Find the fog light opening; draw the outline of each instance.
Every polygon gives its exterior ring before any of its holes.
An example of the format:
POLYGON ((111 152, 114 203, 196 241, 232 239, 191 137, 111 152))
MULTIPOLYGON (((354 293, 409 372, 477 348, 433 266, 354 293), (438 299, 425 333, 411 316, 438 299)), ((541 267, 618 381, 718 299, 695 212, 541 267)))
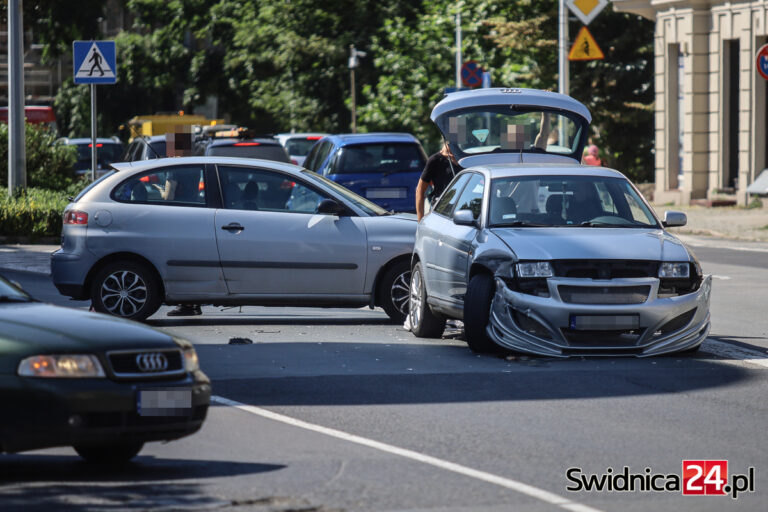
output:
POLYGON ((510 307, 510 312, 515 322, 520 329, 536 337, 544 339, 551 340, 552 336, 547 328, 539 322, 531 317, 511 308, 510 307))

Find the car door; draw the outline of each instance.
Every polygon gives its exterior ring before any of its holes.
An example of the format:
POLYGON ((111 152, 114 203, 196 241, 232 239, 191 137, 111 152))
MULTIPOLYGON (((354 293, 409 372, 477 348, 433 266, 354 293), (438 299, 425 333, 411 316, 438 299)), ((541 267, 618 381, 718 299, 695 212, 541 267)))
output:
POLYGON ((423 218, 419 227, 419 241, 424 259, 424 269, 428 294, 432 297, 446 298, 447 294, 449 278, 449 270, 439 263, 443 258, 443 241, 445 232, 454 226, 451 216, 454 207, 464 186, 471 176, 467 172, 458 176, 448 187, 440 197, 432 212, 423 218))
MULTIPOLYGON (((436 261, 439 266, 445 269, 445 278, 442 282, 446 288, 441 290, 444 295, 444 299, 453 302, 462 301, 466 291, 469 266, 469 256, 473 241, 477 234, 477 228, 473 226, 467 226, 454 224, 451 215, 450 225, 444 232, 439 244, 436 261)), ((473 173, 463 190, 454 208, 453 213, 463 210, 471 210, 475 220, 480 219, 485 188, 485 179, 483 175, 478 173, 473 173)))
POLYGON ((326 194, 289 174, 262 168, 231 166, 218 166, 224 207, 216 212, 216 234, 221 264, 230 294, 241 294, 282 297, 292 296, 349 295, 360 295, 364 293, 367 250, 367 237, 364 224, 357 216, 340 216, 315 213, 320 201, 330 198, 326 194))

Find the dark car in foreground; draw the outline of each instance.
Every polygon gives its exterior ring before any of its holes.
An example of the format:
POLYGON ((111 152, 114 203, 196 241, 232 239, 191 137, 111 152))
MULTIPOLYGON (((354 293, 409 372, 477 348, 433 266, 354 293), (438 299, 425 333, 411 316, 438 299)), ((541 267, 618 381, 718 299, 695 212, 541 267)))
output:
POLYGON ((209 404, 211 391, 209 379, 199 370, 196 352, 190 343, 137 323, 100 314, 45 304, 37 301, 0 276, 0 439, 0 452, 17 452, 59 446, 71 446, 86 460, 96 462, 121 462, 133 458, 146 442, 174 440, 194 433, 202 426, 209 404))
POLYGON ((305 167, 334 181, 388 210, 399 212, 415 212, 415 190, 426 163, 426 155, 419 141, 413 135, 406 133, 367 133, 365 134, 343 134, 324 137, 313 146, 303 163, 305 167))

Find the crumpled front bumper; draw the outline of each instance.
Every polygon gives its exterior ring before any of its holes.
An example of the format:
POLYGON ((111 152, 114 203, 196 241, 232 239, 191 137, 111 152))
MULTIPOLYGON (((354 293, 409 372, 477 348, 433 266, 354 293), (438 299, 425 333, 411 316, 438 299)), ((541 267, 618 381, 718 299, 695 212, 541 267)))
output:
POLYGON ((668 298, 658 298, 659 280, 655 278, 602 280, 555 278, 548 279, 549 297, 540 297, 511 290, 501 278, 496 278, 496 290, 492 303, 487 334, 497 344, 512 350, 544 356, 563 357, 588 355, 644 357, 692 349, 702 343, 709 333, 710 325, 709 303, 712 279, 709 275, 704 277, 700 286, 694 293, 668 298), (599 288, 641 285, 650 285, 650 292, 645 302, 634 304, 580 304, 563 302, 557 287, 564 284, 599 288), (610 324, 612 318, 637 317, 639 327, 625 333, 604 328, 596 331, 574 330, 574 318, 581 317, 605 319, 605 324, 610 324))

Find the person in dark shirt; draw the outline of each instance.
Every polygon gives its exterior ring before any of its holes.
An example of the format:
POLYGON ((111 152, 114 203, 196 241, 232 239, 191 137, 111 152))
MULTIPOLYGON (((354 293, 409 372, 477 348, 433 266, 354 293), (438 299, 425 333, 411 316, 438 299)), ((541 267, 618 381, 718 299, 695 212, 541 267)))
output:
POLYGON ((421 220, 425 213, 424 201, 427 189, 431 184, 433 187, 432 198, 436 198, 440 196, 456 174, 462 170, 451 151, 447 141, 444 141, 442 149, 430 157, 427 161, 416 189, 416 211, 418 220, 421 220))

